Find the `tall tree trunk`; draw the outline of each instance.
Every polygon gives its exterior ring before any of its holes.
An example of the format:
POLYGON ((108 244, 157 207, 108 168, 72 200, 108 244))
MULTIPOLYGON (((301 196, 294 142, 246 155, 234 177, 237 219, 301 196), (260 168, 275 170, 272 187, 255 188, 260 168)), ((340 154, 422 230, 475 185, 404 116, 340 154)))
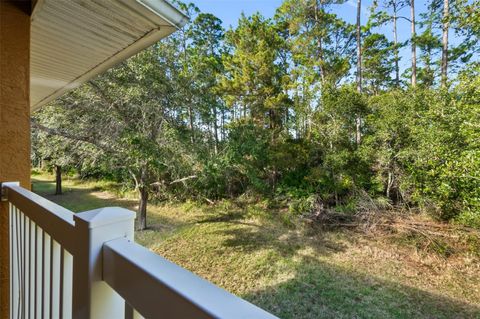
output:
POLYGON ((448 69, 447 71, 448 65, 448 44, 449 22, 449 0, 444 0, 443 12, 442 43, 442 49, 441 72, 441 83, 442 87, 446 87, 447 85, 448 73, 447 75, 448 69))
POLYGON ((147 212, 148 194, 148 190, 146 186, 140 186, 139 189, 139 193, 140 197, 139 200, 138 217, 138 221, 137 230, 145 230, 147 227, 147 212))
POLYGON ((191 142, 193 143, 195 142, 195 138, 194 125, 193 112, 191 104, 191 102, 189 102, 188 110, 189 122, 189 128, 191 131, 191 142))
POLYGON ((193 144, 195 141, 194 122, 192 106, 192 99, 190 90, 188 90, 189 85, 186 83, 191 84, 189 83, 193 80, 185 78, 188 73, 189 75, 188 65, 189 67, 189 60, 187 50, 187 42, 185 29, 183 29, 182 32, 183 37, 182 38, 183 54, 184 58, 183 65, 183 69, 185 80, 184 86, 188 88, 186 93, 188 98, 186 100, 188 104, 188 110, 189 124, 189 128, 191 132, 191 143, 193 144))
POLYGON ((412 65, 411 84, 413 87, 416 86, 416 35, 415 14, 415 0, 411 0, 411 46, 412 62, 411 60, 412 65))
POLYGON ((431 67, 432 63, 432 50, 430 49, 426 49, 425 51, 425 55, 424 59, 425 59, 424 65, 426 77, 426 80, 424 80, 425 83, 429 88, 433 86, 434 82, 434 72, 431 67))
POLYGON ((56 182, 56 186, 55 195, 61 195, 62 193, 62 168, 60 165, 56 165, 55 168, 56 182))
POLYGON ((221 136, 222 142, 225 138, 225 111, 222 107, 221 112, 221 136))
POLYGON ((214 154, 217 155, 218 153, 218 142, 219 144, 218 132, 217 113, 217 108, 215 104, 213 107, 213 115, 214 119, 213 123, 214 133, 214 154))
POLYGON ((391 195, 391 190, 393 183, 393 174, 390 170, 388 173, 386 188, 386 192, 385 190, 386 196, 389 200, 391 195))
POLYGON ((270 130, 274 130, 276 126, 275 123, 276 125, 275 117, 275 113, 273 109, 269 109, 271 110, 268 110, 269 122, 269 128, 270 130))
MULTIPOLYGON (((326 84, 325 83, 325 74, 323 64, 323 54, 322 37, 319 37, 318 40, 319 67, 319 71, 321 79, 322 85, 326 84)), ((319 9, 319 4, 316 2, 314 5, 314 13, 315 25, 318 26, 319 22, 319 17, 318 13, 319 9)))
POLYGON ((140 177, 138 181, 139 200, 138 215, 138 219, 137 230, 145 230, 147 227, 147 210, 148 196, 147 173, 147 167, 142 167, 140 173, 140 177))
MULTIPOLYGON (((361 34, 361 0, 357 0, 357 7, 356 30, 357 52, 357 72, 356 76, 357 84, 357 90, 360 94, 362 91, 362 57, 361 34)), ((359 114, 356 119, 356 130, 355 132, 356 144, 359 145, 361 141, 361 124, 362 120, 359 114)))
POLYGON ((399 57, 398 47, 397 26, 397 18, 398 20, 397 13, 397 5, 396 1, 393 1, 393 28, 394 48, 395 69, 395 84, 398 88, 400 84, 399 73, 399 57))
POLYGON ((357 91, 361 93, 362 91, 362 58, 361 37, 361 0, 357 0, 357 8, 356 29, 357 53, 357 72, 356 77, 357 87, 357 91))

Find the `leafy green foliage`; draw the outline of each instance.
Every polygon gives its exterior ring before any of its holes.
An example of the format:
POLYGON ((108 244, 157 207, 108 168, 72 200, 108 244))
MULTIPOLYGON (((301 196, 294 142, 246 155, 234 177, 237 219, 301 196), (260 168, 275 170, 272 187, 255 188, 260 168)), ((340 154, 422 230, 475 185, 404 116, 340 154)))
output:
POLYGON ((443 48, 439 35, 441 3, 434 0, 420 20, 418 34, 410 40, 419 50, 417 74, 419 85, 411 87, 400 81, 398 73, 399 49, 404 45, 377 31, 379 26, 392 22, 400 24, 401 11, 410 3, 394 0, 385 1, 381 11, 375 2, 368 23, 362 27, 362 60, 363 90, 360 94, 352 82, 356 60, 355 28, 330 10, 343 1, 285 0, 273 19, 266 19, 258 13, 251 16, 242 15, 236 28, 225 31, 220 20, 211 14, 201 12, 192 4, 176 3, 191 16, 191 22, 179 31, 34 114, 33 154, 35 163, 47 162, 77 170, 84 176, 114 179, 139 190, 141 208, 147 199, 166 200, 202 199, 208 202, 245 195, 289 207, 289 213, 280 216, 287 224, 315 205, 344 212, 354 212, 362 196, 369 196, 373 201, 403 207, 418 207, 443 220, 450 220, 478 227, 480 223, 480 95, 480 68, 474 57, 478 50, 478 3, 454 3, 451 16, 452 29, 466 41, 449 51, 451 62, 450 86, 440 89, 439 54, 443 48))

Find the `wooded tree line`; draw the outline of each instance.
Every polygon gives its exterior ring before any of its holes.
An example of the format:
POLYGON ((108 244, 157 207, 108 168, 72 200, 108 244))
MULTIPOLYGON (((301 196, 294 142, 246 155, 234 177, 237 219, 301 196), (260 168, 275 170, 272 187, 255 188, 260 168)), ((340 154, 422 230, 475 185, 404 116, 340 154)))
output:
POLYGON ((373 3, 366 21, 362 21, 362 3, 358 0, 356 24, 350 24, 331 11, 334 7, 344 5, 343 1, 315 0, 285 0, 271 20, 258 14, 240 17, 237 28, 224 30, 221 21, 212 14, 202 13, 192 4, 177 3, 191 18, 191 22, 171 36, 33 114, 33 162, 74 170, 84 177, 109 178, 139 191, 139 228, 145 229, 147 200, 192 198, 209 201, 249 194, 290 205, 292 214, 302 213, 300 203, 311 203, 312 198, 333 209, 354 211, 361 196, 389 205, 421 208, 445 220, 453 220, 480 227, 480 67, 478 56, 480 29, 480 1, 430 0, 427 12, 415 14, 415 0, 378 0, 373 3), (398 40, 399 23, 408 23, 411 31, 410 39, 404 43, 398 40), (409 58, 399 53, 406 45, 411 49, 409 58), (407 60, 411 67, 401 70, 400 63, 407 60), (390 29, 394 32, 391 37, 378 31, 390 29), (451 34, 463 40, 449 43, 451 34))

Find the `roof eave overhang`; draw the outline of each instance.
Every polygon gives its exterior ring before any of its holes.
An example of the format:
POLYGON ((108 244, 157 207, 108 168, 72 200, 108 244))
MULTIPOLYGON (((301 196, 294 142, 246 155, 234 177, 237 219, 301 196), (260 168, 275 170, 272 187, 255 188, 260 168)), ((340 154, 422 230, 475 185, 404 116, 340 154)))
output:
MULTIPOLYGON (((164 0, 136 0, 135 3, 139 5, 134 10, 146 10, 162 18, 168 24, 163 24, 147 31, 127 46, 119 49, 94 66, 85 69, 69 81, 59 80, 56 88, 46 96, 39 100, 31 103, 31 107, 32 111, 44 105, 65 93, 67 91, 75 88, 97 75, 105 71, 114 66, 169 35, 179 28, 183 27, 189 19, 183 13, 164 0)), ((43 3, 50 0, 37 0, 34 4, 32 15, 32 23, 36 18, 36 13, 42 10, 43 3)), ((31 85, 35 85, 35 81, 42 81, 42 79, 35 79, 35 74, 32 74, 31 85)), ((54 84, 56 79, 52 79, 54 84)))

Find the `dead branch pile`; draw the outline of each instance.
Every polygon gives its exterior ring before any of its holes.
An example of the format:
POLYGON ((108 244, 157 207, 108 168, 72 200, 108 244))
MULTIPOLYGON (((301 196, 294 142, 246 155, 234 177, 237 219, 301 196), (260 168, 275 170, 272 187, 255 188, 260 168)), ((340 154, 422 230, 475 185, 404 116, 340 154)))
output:
POLYGON ((401 207, 395 207, 376 202, 364 193, 361 201, 360 200, 355 213, 343 213, 327 207, 319 200, 315 205, 311 213, 305 216, 308 223, 325 229, 344 228, 361 232, 369 236, 385 236, 398 239, 408 239, 418 248, 426 250, 432 250, 447 256, 461 250, 477 250, 480 254, 480 231, 476 229, 458 225, 436 221, 416 211, 412 211, 401 207))

